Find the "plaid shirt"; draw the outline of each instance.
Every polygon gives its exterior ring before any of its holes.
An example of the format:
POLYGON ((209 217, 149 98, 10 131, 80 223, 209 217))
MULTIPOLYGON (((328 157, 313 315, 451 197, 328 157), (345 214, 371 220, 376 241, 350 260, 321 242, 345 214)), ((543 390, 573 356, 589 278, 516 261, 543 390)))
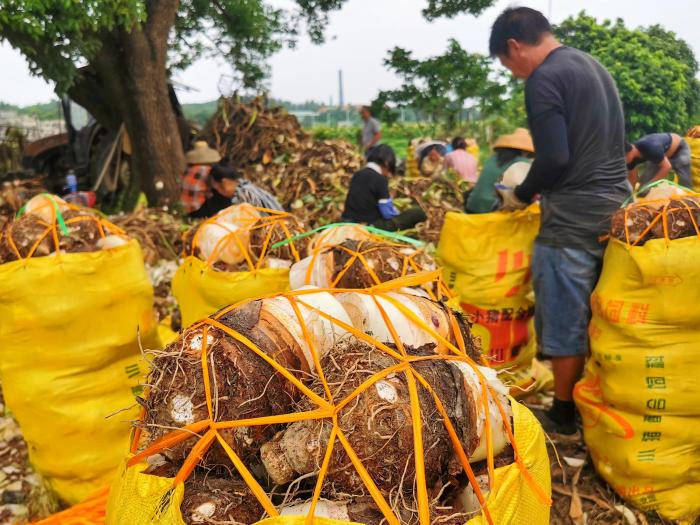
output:
POLYGON ((205 201, 210 191, 209 184, 209 174, 211 170, 211 165, 192 165, 187 168, 183 177, 182 184, 181 200, 187 213, 193 212, 199 209, 205 201))

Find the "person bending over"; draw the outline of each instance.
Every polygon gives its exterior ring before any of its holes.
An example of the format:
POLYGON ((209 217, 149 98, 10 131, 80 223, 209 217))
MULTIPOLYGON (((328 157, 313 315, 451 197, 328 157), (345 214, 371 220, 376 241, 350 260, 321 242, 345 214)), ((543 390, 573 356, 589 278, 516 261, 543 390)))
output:
POLYGON ((625 144, 627 166, 630 171, 630 181, 634 186, 638 181, 643 185, 666 178, 672 169, 678 176, 678 182, 685 187, 692 188, 691 163, 691 152, 688 143, 680 136, 674 133, 654 133, 643 137, 632 144, 628 143, 625 144), (648 163, 646 168, 638 178, 636 166, 644 162, 648 163))

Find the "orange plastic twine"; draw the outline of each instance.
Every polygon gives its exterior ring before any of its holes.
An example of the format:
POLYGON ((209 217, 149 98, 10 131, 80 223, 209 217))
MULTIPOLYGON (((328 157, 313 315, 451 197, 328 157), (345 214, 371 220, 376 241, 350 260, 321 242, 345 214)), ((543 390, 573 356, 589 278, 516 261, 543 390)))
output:
MULTIPOLYGON (((668 215, 679 212, 682 208, 669 208, 673 201, 679 201, 687 213, 693 226, 697 236, 700 236, 700 226, 698 225, 691 209, 684 200, 690 197, 700 198, 700 193, 693 192, 685 189, 686 194, 682 195, 672 195, 663 199, 644 200, 627 205, 624 209, 624 226, 625 242, 628 247, 638 246, 649 232, 661 221, 663 230, 664 238, 667 244, 671 240, 669 236, 668 221, 668 215), (658 213, 638 236, 636 240, 631 240, 628 223, 629 215, 629 211, 639 208, 650 208, 661 208, 658 213)), ((700 201, 698 205, 700 210, 700 201)))
POLYGON ((31 525, 104 525, 106 517, 106 508, 109 491, 109 487, 105 487, 84 501, 61 512, 55 514, 47 518, 30 524, 31 525))
MULTIPOLYGON (((61 253, 60 244, 60 234, 70 235, 68 226, 82 222, 94 222, 97 227, 100 237, 104 238, 108 235, 127 237, 126 232, 99 215, 86 215, 65 219, 51 195, 46 195, 46 202, 40 205, 36 211, 48 208, 52 211, 52 222, 48 223, 38 218, 38 223, 46 228, 31 246, 25 258, 22 256, 14 240, 14 232, 15 222, 10 223, 5 234, 8 245, 18 260, 29 259, 34 255, 41 244, 47 237, 51 237, 56 257, 60 257, 61 253)), ((95 211, 70 203, 60 203, 72 211, 95 211)))
POLYGON ((295 262, 302 260, 293 240, 294 234, 290 231, 288 223, 292 222, 300 225, 298 219, 289 213, 265 208, 249 206, 262 215, 255 217, 241 217, 236 219, 237 223, 242 225, 241 229, 233 230, 228 228, 223 224, 217 221, 219 215, 209 218, 200 224, 193 238, 190 252, 183 255, 188 256, 195 256, 198 249, 203 225, 214 224, 228 231, 217 243, 214 249, 205 262, 210 268, 218 259, 223 249, 231 243, 235 243, 242 254, 251 272, 256 273, 261 267, 272 243, 272 237, 277 227, 282 232, 286 240, 290 241, 288 244, 295 262), (257 230, 264 230, 265 236, 261 252, 256 260, 241 236, 244 233, 248 234, 257 230))
MULTIPOLYGON (((482 386, 482 401, 486 416, 486 432, 490 488, 495 489, 493 440, 489 422, 489 400, 496 403, 512 446, 517 466, 543 503, 551 504, 550 498, 528 471, 519 452, 507 413, 475 362, 467 354, 464 341, 453 317, 451 324, 456 346, 388 293, 404 287, 419 286, 439 278, 440 270, 409 275, 391 282, 360 290, 338 289, 307 289, 278 294, 270 294, 266 297, 282 296, 290 301, 312 354, 315 369, 326 396, 317 395, 298 378, 242 334, 222 324, 219 319, 233 309, 255 299, 249 299, 230 306, 212 316, 192 325, 190 329, 203 328, 201 362, 204 381, 208 418, 188 425, 165 435, 131 458, 127 465, 132 466, 165 449, 189 439, 197 439, 195 444, 174 480, 174 485, 183 483, 192 472, 214 441, 220 443, 238 472, 269 516, 277 516, 278 512, 268 495, 232 448, 221 436, 219 430, 249 426, 283 424, 297 421, 327 419, 332 425, 330 437, 318 475, 306 524, 311 525, 324 481, 327 475, 333 448, 339 444, 345 451, 367 490, 389 525, 399 525, 400 521, 376 485, 339 425, 338 417, 341 410, 368 389, 391 374, 402 374, 406 377, 412 417, 418 512, 421 525, 430 525, 430 512, 423 452, 421 409, 417 389, 419 384, 431 395, 442 418, 454 450, 480 503, 485 521, 493 525, 493 518, 461 442, 441 400, 425 378, 413 368, 413 363, 431 360, 464 362, 474 370, 482 386), (216 328, 241 343, 271 366, 314 404, 316 408, 303 412, 218 422, 213 407, 209 363, 207 352, 207 331, 216 328), (300 307, 310 310, 395 359, 397 364, 373 374, 344 399, 334 399, 323 372, 317 350, 303 320, 300 307), (320 292, 337 293, 353 292, 370 296, 374 299, 394 340, 394 348, 310 305, 303 296, 320 292), (446 347, 449 351, 444 355, 413 356, 408 354, 391 320, 378 299, 388 301, 419 327, 446 347)), ((138 432, 132 445, 132 452, 138 449, 138 432)))
MULTIPOLYGON (((324 246, 322 237, 312 251, 312 258, 305 275, 305 284, 311 284, 312 271, 320 255, 325 252, 332 249, 339 249, 350 255, 350 259, 346 263, 330 284, 331 288, 336 288, 338 284, 354 264, 359 261, 370 276, 375 285, 380 285, 381 281, 367 261, 366 255, 389 247, 402 249, 411 248, 412 252, 408 254, 400 254, 402 261, 402 265, 400 277, 404 277, 410 274, 425 272, 424 268, 415 261, 416 257, 424 252, 424 249, 390 241, 382 237, 374 235, 370 240, 358 241, 357 249, 351 249, 343 245, 324 246)), ((441 272, 434 281, 436 285, 437 295, 430 284, 425 282, 423 288, 432 300, 438 300, 445 297, 452 298, 456 294, 444 283, 441 272)), ((324 235, 328 235, 331 230, 327 230, 324 235)))

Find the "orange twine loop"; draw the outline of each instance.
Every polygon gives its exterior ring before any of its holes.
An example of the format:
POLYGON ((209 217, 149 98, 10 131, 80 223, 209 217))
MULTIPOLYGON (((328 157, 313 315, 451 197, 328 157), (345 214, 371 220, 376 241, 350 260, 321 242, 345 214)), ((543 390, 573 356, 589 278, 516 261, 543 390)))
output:
MULTIPOLYGON (((218 240, 212 252, 205 261, 206 266, 212 267, 219 259, 222 252, 228 244, 234 241, 248 266, 250 272, 255 273, 260 270, 265 258, 268 254, 275 228, 279 228, 288 242, 294 262, 299 262, 301 258, 293 240, 294 235, 290 230, 287 223, 289 221, 300 224, 291 213, 259 207, 248 206, 260 215, 256 217, 243 217, 236 219, 236 223, 242 223, 244 228, 233 230, 218 221, 222 212, 202 222, 198 227, 192 240, 190 252, 183 255, 196 257, 200 242, 202 229, 205 225, 212 224, 224 229, 229 232, 218 240), (241 238, 241 234, 247 234, 262 229, 266 229, 263 243, 260 253, 256 257, 251 251, 248 244, 241 238)), ((185 239, 187 232, 181 236, 185 239)))
MULTIPOLYGON (((10 248, 18 260, 27 260, 33 257, 41 244, 46 238, 50 236, 54 248, 53 252, 59 258, 62 253, 60 246, 60 241, 61 233, 59 227, 57 213, 62 214, 55 206, 51 196, 47 196, 46 202, 41 204, 37 209, 37 211, 47 208, 51 209, 52 221, 48 222, 38 219, 39 224, 45 227, 44 231, 40 233, 36 240, 29 249, 26 256, 22 256, 14 240, 14 233, 15 221, 9 224, 5 236, 10 248)), ((114 235, 126 237, 126 232, 100 215, 95 214, 69 218, 64 221, 66 226, 68 226, 82 222, 93 222, 97 225, 98 232, 101 238, 105 238, 109 235, 114 235)), ((88 208, 83 207, 72 203, 65 202, 60 204, 72 211, 93 211, 88 208)))
MULTIPOLYGON (((455 452, 481 505, 486 522, 493 525, 494 521, 465 451, 443 404, 430 384, 412 367, 412 363, 430 360, 457 361, 465 363, 473 369, 480 383, 486 420, 487 459, 490 484, 494 488, 494 454, 490 423, 489 400, 497 406, 513 450, 517 467, 543 503, 551 504, 550 498, 528 471, 519 451, 507 413, 475 362, 467 355, 463 338, 454 315, 450 315, 450 322, 456 342, 456 346, 389 293, 403 287, 421 286, 438 278, 441 270, 407 275, 390 283, 381 283, 371 288, 359 290, 324 288, 298 290, 281 294, 290 301, 313 357, 314 365, 325 394, 325 399, 312 391, 302 381, 242 334, 222 324, 219 319, 235 308, 255 299, 248 299, 223 309, 213 316, 192 325, 191 329, 202 328, 201 368, 203 373, 208 418, 185 426, 162 437, 140 452, 136 454, 140 432, 135 432, 131 449, 135 454, 127 464, 132 466, 165 449, 196 436, 197 440, 174 480, 174 485, 183 483, 215 440, 220 444, 241 476, 269 516, 279 516, 278 512, 268 495, 232 448, 222 437, 218 430, 250 426, 284 424, 307 420, 329 419, 332 424, 331 434, 318 475, 306 524, 311 525, 336 441, 341 445, 388 524, 400 525, 400 521, 376 485, 339 425, 338 418, 340 411, 378 381, 394 373, 403 373, 406 377, 412 416, 418 511, 421 525, 430 525, 430 513, 423 456, 422 423, 417 387, 417 382, 431 395, 440 414, 455 452), (213 408, 207 345, 207 333, 212 328, 219 330, 241 343, 268 364, 318 407, 304 412, 218 422, 213 408), (310 310, 395 359, 397 364, 375 373, 342 400, 334 400, 323 372, 318 354, 300 311, 300 306, 310 310), (352 292, 368 295, 373 298, 392 336, 396 350, 369 335, 305 302, 304 296, 323 292, 334 294, 352 292), (412 356, 407 353, 394 325, 378 299, 389 302, 419 327, 449 350, 445 355, 412 356)), ((270 294, 262 298, 276 297, 280 294, 270 294)))
MULTIPOLYGON (((660 199, 643 200, 636 202, 630 204, 624 208, 624 222, 625 242, 628 247, 633 247, 638 246, 658 222, 662 222, 663 233, 666 244, 671 240, 669 235, 668 222, 668 214, 674 212, 679 208, 669 209, 670 204, 674 201, 680 201, 687 212, 696 234, 696 236, 700 236, 700 227, 697 223, 691 209, 684 200, 689 197, 700 198, 700 193, 695 192, 685 189, 686 193, 682 195, 672 195, 666 198, 660 199), (650 207, 655 208, 660 206, 661 209, 640 234, 636 240, 632 241, 630 238, 630 234, 628 225, 629 211, 634 209, 650 207)), ((700 209, 700 202, 697 207, 700 209)))
MULTIPOLYGON (((381 280, 369 263, 366 256, 373 252, 388 248, 406 248, 410 246, 379 238, 366 241, 359 241, 356 250, 339 244, 334 246, 324 246, 322 241, 326 238, 328 232, 324 232, 324 236, 312 250, 311 261, 305 273, 305 284, 311 284, 312 272, 320 254, 332 249, 338 249, 350 255, 350 257, 330 284, 331 288, 336 288, 338 284, 357 261, 359 260, 365 270, 370 276, 375 285, 382 284, 381 280), (374 243, 381 243, 380 246, 374 243)), ((426 282, 422 286, 432 300, 437 301, 443 297, 450 298, 455 296, 454 292, 448 288, 442 279, 441 273, 431 282, 426 282), (432 284, 436 285, 433 291, 432 284)), ((402 262, 400 279, 412 273, 418 274, 427 271, 414 260, 418 255, 424 252, 423 248, 410 247, 413 251, 409 254, 401 254, 402 262)))

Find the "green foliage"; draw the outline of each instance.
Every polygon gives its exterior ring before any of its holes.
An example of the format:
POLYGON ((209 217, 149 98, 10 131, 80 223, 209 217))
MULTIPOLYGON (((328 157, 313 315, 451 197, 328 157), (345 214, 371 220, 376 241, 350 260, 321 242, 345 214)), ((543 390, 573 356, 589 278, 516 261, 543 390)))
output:
POLYGON ((402 88, 380 92, 373 103, 373 109, 388 122, 395 121, 396 115, 395 108, 409 107, 417 111, 425 119, 429 119, 435 122, 445 122, 450 128, 460 119, 465 102, 470 98, 482 111, 488 108, 494 99, 498 99, 505 90, 504 86, 491 79, 491 59, 482 55, 465 51, 456 40, 450 39, 446 53, 423 60, 416 59, 410 51, 397 47, 390 51, 384 63, 391 70, 402 80, 402 88))
POLYGON ((452 17, 465 12, 475 15, 479 15, 486 9, 495 3, 495 0, 428 0, 428 6, 422 12, 425 18, 429 20, 433 20, 440 17, 452 17))
POLYGON ((0 102, 0 110, 5 110, 14 111, 20 115, 26 115, 34 117, 40 120, 59 120, 63 119, 62 111, 58 99, 50 102, 35 104, 29 106, 21 107, 11 104, 0 102))
POLYGON ((182 104, 182 109, 186 119, 197 124, 201 128, 216 111, 218 106, 218 100, 213 100, 202 103, 194 103, 182 104))
POLYGON ((65 90, 73 80, 77 63, 89 61, 100 48, 102 34, 118 27, 129 29, 136 26, 145 19, 144 3, 140 0, 82 0, 78 2, 67 0, 1 0, 0 5, 0 40, 8 40, 12 46, 20 50, 28 59, 32 73, 56 81, 58 90, 65 90))
MULTIPOLYGON (((329 10, 339 8, 344 0, 296 0, 289 9, 274 8, 271 1, 259 0, 182 0, 175 25, 170 32, 169 53, 171 70, 186 67, 198 58, 215 54, 224 58, 234 67, 241 87, 257 86, 267 74, 265 59, 285 45, 292 45, 305 27, 313 41, 321 41, 329 10)), ((117 37, 116 31, 126 32, 141 27, 149 16, 157 21, 162 3, 154 0, 0 0, 0 41, 6 40, 27 57, 32 73, 57 82, 57 92, 65 92, 74 80, 78 65, 89 64, 105 40, 117 37)))
POLYGON ((688 44, 673 33, 657 25, 646 28, 628 29, 621 20, 600 22, 582 12, 576 17, 570 17, 556 28, 556 33, 563 43, 588 52, 600 61, 610 72, 616 81, 624 107, 628 135, 632 140, 651 132, 670 131, 684 133, 700 109, 700 83, 697 79, 698 63, 688 44))

